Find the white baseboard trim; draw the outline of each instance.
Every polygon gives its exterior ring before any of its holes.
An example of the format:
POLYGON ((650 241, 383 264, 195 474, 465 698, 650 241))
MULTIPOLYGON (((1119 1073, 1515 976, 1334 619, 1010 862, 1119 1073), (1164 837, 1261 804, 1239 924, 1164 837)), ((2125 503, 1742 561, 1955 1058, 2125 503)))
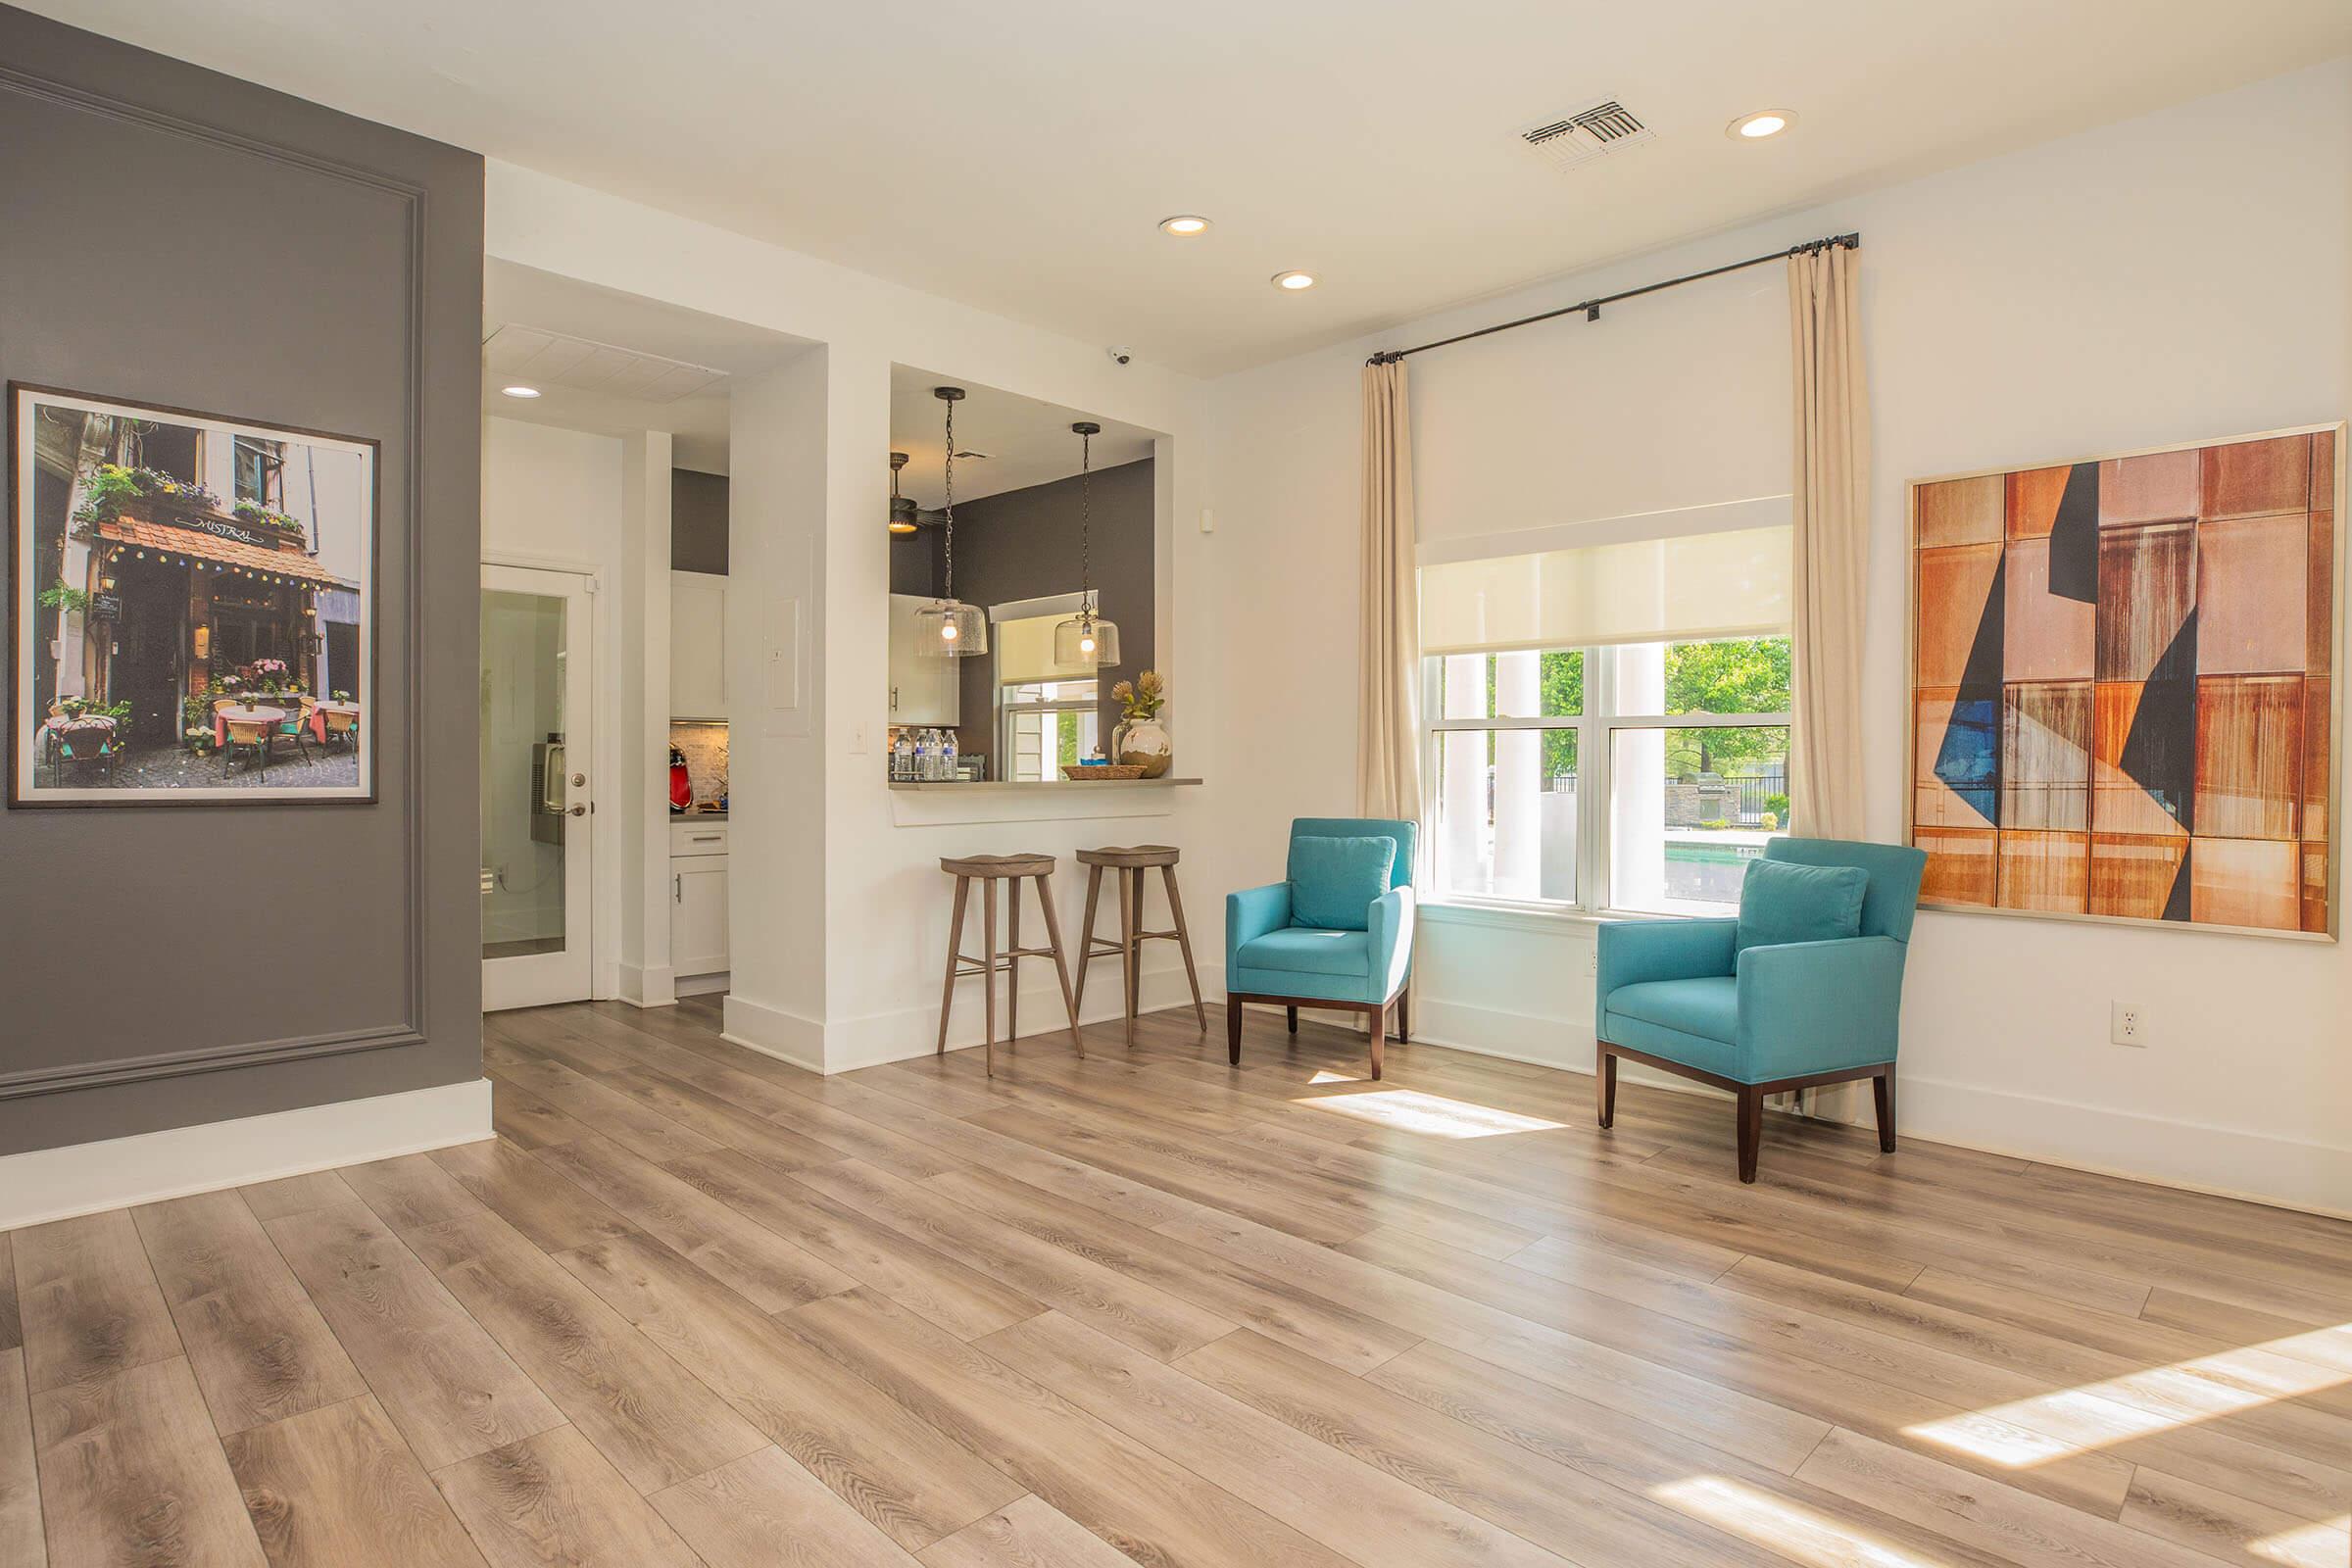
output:
MULTIPOLYGON (((940 1015, 934 1003, 834 1022, 825 1031, 823 1071, 840 1072, 936 1054, 940 1015)), ((1067 1011, 1051 964, 1042 960, 1023 964, 1019 1010, 1024 1037, 1054 1038, 1054 1030, 1066 1027, 1067 1011)), ((1180 960, 1166 967, 1146 966, 1139 982, 1142 1012, 1192 1005, 1192 995, 1180 960)), ((1099 959, 1089 982, 1079 1020, 1090 1026, 1124 1017, 1117 963, 1099 959)), ((983 1004, 977 980, 959 981, 948 1038, 949 1050, 981 1046, 984 1040, 983 1004)), ((1203 1007, 1211 1033, 1220 1029, 1221 975, 1205 964, 1200 970, 1203 1007)), ((1004 994, 1000 986, 998 1029, 1005 1028, 1004 994)))
POLYGON ((1898 1073, 1901 1134, 2092 1174, 2111 1176, 2339 1218, 2352 1218, 2352 1148, 2278 1138, 2211 1124, 2186 1122, 1898 1073))
POLYGON ((490 1082, 481 1077, 466 1082, 0 1157, 0 1231, 60 1219, 489 1139, 493 1136, 490 1082))
POLYGON ((674 1004, 678 993, 674 972, 666 966, 640 966, 623 963, 618 966, 616 998, 638 1008, 650 1008, 674 1004))
POLYGON ((827 1030, 825 1024, 793 1011, 761 1004, 731 991, 723 1000, 721 1036, 728 1041, 816 1074, 825 1071, 827 1030))
MULTIPOLYGON (((2352 1218, 2352 1148, 2286 1140, 2209 1124, 2189 1123, 1898 1073, 1900 1135, 2062 1168, 2340 1218, 2352 1218)), ((1432 998, 1413 999, 1415 1041, 1591 1076, 1593 1032, 1591 1026, 1432 998)), ((1835 1086, 1815 1098, 1814 1116, 1854 1125, 1876 1125, 1871 1098, 1849 1086, 1835 1086)), ((1706 1097, 1726 1098, 1705 1085, 1626 1062, 1621 1081, 1706 1097)))
POLYGON ((729 989, 731 977, 727 972, 678 977, 673 984, 673 997, 680 998, 725 992, 729 989))

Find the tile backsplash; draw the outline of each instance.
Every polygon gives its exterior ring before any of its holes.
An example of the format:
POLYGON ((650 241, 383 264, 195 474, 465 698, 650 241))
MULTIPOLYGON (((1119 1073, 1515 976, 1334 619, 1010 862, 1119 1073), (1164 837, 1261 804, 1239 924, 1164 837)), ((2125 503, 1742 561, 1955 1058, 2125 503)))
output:
POLYGON ((685 755, 694 802, 698 804, 726 798, 728 791, 728 725, 722 722, 681 721, 673 720, 670 726, 670 742, 685 755))

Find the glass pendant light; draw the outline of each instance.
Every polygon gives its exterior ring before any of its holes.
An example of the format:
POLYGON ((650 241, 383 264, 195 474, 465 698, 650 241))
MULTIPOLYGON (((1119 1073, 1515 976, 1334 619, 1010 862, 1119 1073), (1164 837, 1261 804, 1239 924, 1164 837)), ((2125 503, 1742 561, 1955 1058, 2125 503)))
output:
POLYGON ((1070 428, 1082 437, 1081 606, 1076 615, 1056 624, 1054 632, 1054 659, 1057 665, 1085 668, 1114 667, 1121 662, 1118 626, 1097 614, 1095 596, 1091 588, 1091 437, 1102 430, 1099 422, 1077 421, 1070 428))
POLYGON ((900 496, 899 474, 908 461, 908 454, 902 452, 892 452, 889 456, 892 477, 891 504, 887 530, 894 535, 907 535, 917 531, 917 510, 913 500, 900 496))
POLYGON ((956 452, 954 417, 955 405, 968 394, 961 387, 936 386, 933 394, 946 405, 945 474, 945 553, 942 596, 915 612, 919 653, 926 657, 971 657, 988 653, 987 621, 978 608, 957 602, 954 595, 954 507, 953 474, 956 452))

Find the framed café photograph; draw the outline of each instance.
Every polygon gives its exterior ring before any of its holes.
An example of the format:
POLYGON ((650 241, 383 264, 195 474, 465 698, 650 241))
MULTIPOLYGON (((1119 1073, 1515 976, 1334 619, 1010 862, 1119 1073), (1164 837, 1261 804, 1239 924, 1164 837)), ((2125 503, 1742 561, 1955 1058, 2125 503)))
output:
POLYGON ((13 383, 9 387, 10 586, 9 805, 15 807, 372 801, 373 584, 378 449, 376 442, 13 383))

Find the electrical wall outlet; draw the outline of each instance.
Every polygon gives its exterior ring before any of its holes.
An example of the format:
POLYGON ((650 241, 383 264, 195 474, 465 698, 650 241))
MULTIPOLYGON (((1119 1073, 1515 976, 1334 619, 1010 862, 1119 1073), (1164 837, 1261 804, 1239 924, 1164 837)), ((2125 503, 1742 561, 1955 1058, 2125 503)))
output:
POLYGON ((2116 1045, 2135 1048, 2147 1046, 2147 1024, 2144 1010, 2139 1004, 2117 1001, 2112 1004, 2111 1022, 2111 1042, 2116 1045))

